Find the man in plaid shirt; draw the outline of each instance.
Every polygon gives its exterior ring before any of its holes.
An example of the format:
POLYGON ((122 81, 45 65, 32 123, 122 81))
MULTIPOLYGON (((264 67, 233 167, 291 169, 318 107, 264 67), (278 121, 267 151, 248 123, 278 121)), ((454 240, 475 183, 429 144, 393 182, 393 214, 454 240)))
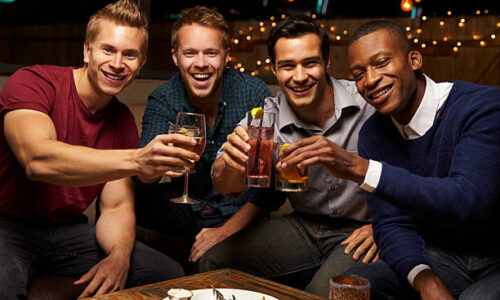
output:
POLYGON ((190 175, 189 186, 189 195, 200 203, 190 205, 173 203, 168 200, 182 194, 183 177, 166 180, 156 178, 154 182, 138 182, 136 209, 138 224, 168 234, 182 237, 193 243, 189 260, 194 263, 210 248, 247 225, 239 221, 241 217, 254 211, 246 208, 255 201, 254 193, 250 191, 235 199, 227 199, 213 188, 210 175, 211 166, 215 159, 217 151, 245 114, 254 107, 260 106, 264 98, 270 96, 269 90, 261 80, 225 67, 229 60, 229 29, 223 17, 217 11, 203 7, 194 7, 182 11, 179 18, 172 27, 172 58, 179 70, 172 78, 161 85, 149 96, 142 123, 141 148, 159 134, 168 133, 169 122, 174 124, 178 112, 197 112, 205 115, 207 125, 205 150, 195 166, 196 173, 190 175))

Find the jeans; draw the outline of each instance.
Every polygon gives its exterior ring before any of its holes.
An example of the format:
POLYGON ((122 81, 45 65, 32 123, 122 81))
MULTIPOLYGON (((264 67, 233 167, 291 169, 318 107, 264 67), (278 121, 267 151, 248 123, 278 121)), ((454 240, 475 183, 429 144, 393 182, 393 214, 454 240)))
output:
POLYGON ((200 260, 200 271, 204 272, 211 270, 228 267, 236 269, 286 284, 297 286, 303 281, 306 285, 305 290, 328 298, 328 287, 330 278, 335 275, 340 274, 349 268, 360 263, 353 260, 351 255, 344 254, 345 247, 339 244, 345 239, 357 228, 364 225, 358 222, 331 218, 327 216, 311 215, 294 212, 290 214, 256 224, 243 230, 211 248, 200 260))
POLYGON ((159 232, 169 235, 186 239, 190 243, 194 242, 196 235, 204 228, 209 228, 218 227, 224 224, 228 218, 222 216, 218 210, 214 209, 207 205, 202 211, 195 212, 191 209, 191 205, 174 203, 169 199, 180 196, 176 192, 165 188, 157 187, 155 188, 138 188, 136 195, 135 211, 138 225, 159 232))
MULTIPOLYGON (((475 299, 488 300, 500 299, 500 254, 482 257, 461 254, 449 249, 428 245, 426 248, 426 254, 432 269, 442 280, 454 297, 460 300, 471 300, 475 299)), ((385 262, 380 261, 366 266, 355 267, 345 272, 359 275, 365 277, 370 280, 371 286, 371 299, 382 299, 386 300, 395 299, 420 299, 419 295, 410 285, 407 280, 398 279, 396 275, 385 262)))
MULTIPOLYGON (((75 224, 44 224, 19 221, 3 220, 0 225, 0 299, 4 300, 11 299, 25 299, 27 295, 27 288, 33 278, 39 274, 46 274, 62 276, 78 279, 106 256, 99 246, 95 236, 95 229, 93 225, 79 223, 75 224)), ((140 243, 136 242, 131 256, 129 272, 126 284, 126 288, 165 280, 183 276, 184 272, 179 264, 166 256, 140 243)))

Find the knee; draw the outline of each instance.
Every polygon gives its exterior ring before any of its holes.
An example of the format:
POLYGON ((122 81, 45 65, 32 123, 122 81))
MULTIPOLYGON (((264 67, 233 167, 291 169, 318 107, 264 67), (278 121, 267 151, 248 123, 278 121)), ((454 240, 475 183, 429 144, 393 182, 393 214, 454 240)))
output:
POLYGON ((199 271, 201 272, 205 272, 214 270, 222 268, 222 260, 219 255, 217 251, 216 252, 213 248, 209 250, 200 258, 199 263, 199 271))
POLYGON ((478 299, 485 300, 496 300, 500 299, 500 288, 483 288, 485 287, 479 288, 475 288, 469 287, 460 295, 458 299, 461 300, 474 300, 478 299))
POLYGON ((140 243, 137 242, 131 259, 131 264, 127 286, 131 286, 147 284, 167 280, 184 276, 185 273, 181 265, 174 260, 167 256, 140 243))

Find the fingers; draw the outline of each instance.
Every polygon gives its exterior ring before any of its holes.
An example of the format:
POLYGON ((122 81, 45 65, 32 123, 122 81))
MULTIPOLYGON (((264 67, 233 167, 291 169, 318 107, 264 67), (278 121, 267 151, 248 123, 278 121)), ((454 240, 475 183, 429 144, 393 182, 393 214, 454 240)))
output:
POLYGON ((227 142, 224 146, 224 154, 223 158, 226 164, 241 172, 245 172, 246 163, 248 160, 247 152, 250 150, 250 145, 247 143, 249 139, 246 129, 240 126, 238 126, 232 134, 228 135, 227 142))
POLYGON ((88 272, 83 275, 77 280, 73 283, 76 285, 82 284, 87 282, 92 279, 95 274, 97 270, 97 265, 95 266, 93 266, 88 272))
POLYGON ((374 242, 364 257, 362 261, 365 264, 372 262, 375 262, 377 259, 378 261, 378 248, 376 244, 374 242))

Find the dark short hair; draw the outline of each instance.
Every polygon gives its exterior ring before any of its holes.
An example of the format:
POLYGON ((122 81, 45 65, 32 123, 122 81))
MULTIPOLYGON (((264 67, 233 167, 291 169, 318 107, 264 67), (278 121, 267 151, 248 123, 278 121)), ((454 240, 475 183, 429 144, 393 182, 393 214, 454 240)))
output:
POLYGON ((276 56, 275 49, 275 45, 280 38, 296 38, 310 33, 315 34, 320 38, 322 57, 326 64, 329 58, 329 39, 328 35, 322 27, 310 17, 304 16, 288 16, 287 18, 280 22, 277 26, 273 27, 267 40, 268 54, 274 66, 276 56))
POLYGON ((386 20, 376 20, 364 24, 359 27, 354 33, 350 39, 349 44, 350 45, 355 41, 360 38, 364 36, 379 30, 386 30, 390 36, 398 40, 405 52, 409 51, 411 47, 410 43, 408 40, 405 29, 400 25, 394 22, 386 20))

